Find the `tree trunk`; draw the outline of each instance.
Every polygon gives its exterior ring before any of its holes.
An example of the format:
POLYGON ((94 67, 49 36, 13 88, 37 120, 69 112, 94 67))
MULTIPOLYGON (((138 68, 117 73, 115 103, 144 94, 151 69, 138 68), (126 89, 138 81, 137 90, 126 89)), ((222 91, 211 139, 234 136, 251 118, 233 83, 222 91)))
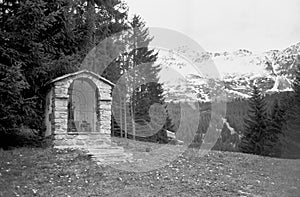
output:
POLYGON ((120 130, 120 136, 122 139, 123 135, 123 125, 122 116, 123 110, 122 109, 123 107, 122 102, 122 98, 120 98, 120 104, 119 102, 120 110, 120 116, 119 114, 120 118, 119 116, 120 130))
POLYGON ((130 109, 131 109, 131 120, 132 128, 133 140, 137 139, 135 137, 136 133, 135 122, 134 118, 135 120, 134 116, 135 118, 134 113, 134 105, 133 107, 134 103, 133 104, 134 100, 131 101, 132 105, 130 109))
POLYGON ((127 138, 127 132, 128 134, 127 129, 127 119, 126 110, 127 112, 126 107, 126 97, 124 100, 124 104, 123 102, 124 106, 124 126, 125 138, 127 138))
POLYGON ((132 126, 133 140, 137 139, 136 138, 136 134, 135 121, 135 91, 136 75, 136 70, 135 72, 136 66, 136 48, 137 48, 135 31, 134 29, 134 40, 133 63, 133 76, 132 91, 132 95, 131 99, 132 97, 131 108, 131 120, 132 126))

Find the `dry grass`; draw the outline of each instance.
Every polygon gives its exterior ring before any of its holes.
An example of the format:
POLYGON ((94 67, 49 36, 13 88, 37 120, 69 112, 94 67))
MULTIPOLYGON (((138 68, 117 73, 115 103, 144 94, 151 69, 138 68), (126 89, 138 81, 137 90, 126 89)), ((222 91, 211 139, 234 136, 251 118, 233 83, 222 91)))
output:
POLYGON ((174 161, 168 162, 164 161, 165 157, 180 150, 179 146, 166 146, 151 143, 137 142, 121 139, 118 143, 124 145, 127 150, 135 154, 135 161, 127 165, 137 165, 137 159, 143 159, 142 163, 158 163, 166 165, 158 169, 139 173, 118 170, 111 167, 98 166, 90 157, 77 150, 58 150, 54 149, 24 148, 7 151, 0 151, 0 196, 126 196, 250 196, 299 196, 300 190, 300 160, 286 160, 262 157, 237 153, 211 151, 206 156, 200 156, 198 150, 189 149, 184 153, 176 157, 174 161), (164 158, 158 155, 164 153, 164 158), (159 150, 165 151, 154 152, 159 150))

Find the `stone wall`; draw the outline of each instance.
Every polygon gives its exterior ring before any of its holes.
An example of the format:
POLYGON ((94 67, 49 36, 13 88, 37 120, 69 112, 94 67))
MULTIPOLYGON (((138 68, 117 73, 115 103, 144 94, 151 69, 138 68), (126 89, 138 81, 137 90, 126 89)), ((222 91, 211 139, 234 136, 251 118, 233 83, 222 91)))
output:
POLYGON ((88 142, 88 140, 96 136, 99 140, 99 143, 107 144, 111 143, 110 139, 111 129, 111 110, 112 100, 111 96, 112 86, 109 84, 94 76, 89 73, 81 73, 77 75, 64 78, 58 81, 54 82, 52 89, 52 100, 51 127, 52 135, 54 135, 54 146, 81 146, 88 142), (96 85, 99 93, 97 114, 101 114, 97 119, 97 132, 75 133, 68 133, 68 112, 69 92, 69 88, 73 81, 80 78, 84 78, 85 80, 89 80, 96 85))

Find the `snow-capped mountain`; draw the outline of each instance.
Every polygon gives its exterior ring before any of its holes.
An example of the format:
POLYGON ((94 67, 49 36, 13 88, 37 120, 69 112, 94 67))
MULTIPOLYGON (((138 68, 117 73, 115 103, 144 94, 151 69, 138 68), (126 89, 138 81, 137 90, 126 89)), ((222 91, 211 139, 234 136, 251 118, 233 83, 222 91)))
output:
POLYGON ((281 51, 277 50, 272 50, 262 53, 255 53, 248 50, 242 49, 232 52, 212 53, 208 52, 204 52, 197 54, 192 57, 194 62, 207 67, 214 64, 220 74, 218 78, 206 76, 193 68, 193 66, 185 60, 173 58, 165 58, 162 64, 161 80, 164 84, 165 93, 167 101, 190 101, 195 100, 206 101, 210 101, 216 89, 224 91, 229 99, 238 98, 246 98, 250 97, 251 87, 254 84, 261 88, 264 93, 269 94, 275 92, 292 91, 291 85, 293 78, 294 68, 296 56, 300 54, 300 42, 281 51), (170 73, 170 67, 173 71, 170 73))

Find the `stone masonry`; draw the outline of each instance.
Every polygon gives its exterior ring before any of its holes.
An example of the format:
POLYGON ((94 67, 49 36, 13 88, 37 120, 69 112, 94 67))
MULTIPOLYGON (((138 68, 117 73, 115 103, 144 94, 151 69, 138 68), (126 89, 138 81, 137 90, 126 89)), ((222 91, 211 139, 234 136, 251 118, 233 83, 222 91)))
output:
POLYGON ((51 89, 47 97, 49 105, 46 109, 46 123, 47 127, 46 136, 52 135, 54 139, 54 146, 57 148, 80 148, 86 150, 103 162, 109 159, 115 161, 126 160, 129 156, 124 154, 122 147, 118 147, 111 142, 111 109, 112 101, 111 92, 114 84, 94 73, 86 70, 84 70, 74 73, 65 75, 56 79, 51 82, 51 89), (69 89, 72 82, 77 79, 83 79, 94 85, 99 94, 98 94, 96 111, 97 113, 96 131, 90 132, 68 132, 68 115, 69 89))

